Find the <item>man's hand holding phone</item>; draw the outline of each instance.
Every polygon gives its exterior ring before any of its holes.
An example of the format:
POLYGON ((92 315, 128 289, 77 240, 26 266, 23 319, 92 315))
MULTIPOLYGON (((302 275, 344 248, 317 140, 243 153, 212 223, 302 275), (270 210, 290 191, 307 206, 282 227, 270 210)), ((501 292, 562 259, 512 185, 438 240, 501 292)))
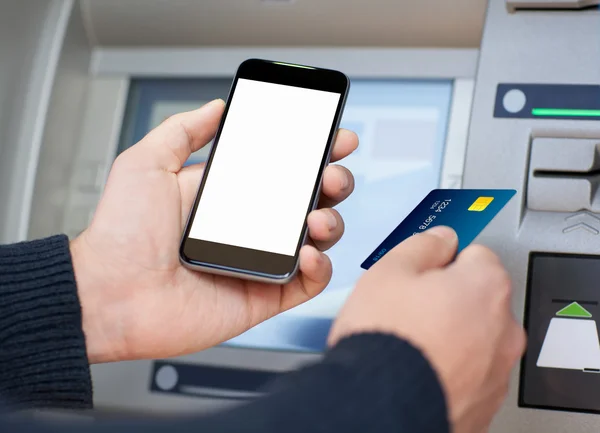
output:
MULTIPOLYGON (((299 273, 291 282, 283 285, 265 284, 187 270, 180 263, 178 252, 182 232, 196 196, 203 170, 203 165, 183 166, 190 154, 204 146, 214 137, 224 110, 223 101, 213 101, 198 110, 173 116, 145 137, 142 141, 120 155, 113 165, 104 193, 90 227, 72 242, 73 261, 83 313, 83 322, 90 362, 167 357, 195 352, 218 344, 281 312, 307 301, 318 294, 327 286, 332 274, 331 262, 323 252, 338 242, 345 228, 342 218, 332 207, 349 196, 355 186, 352 174, 340 165, 329 165, 324 172, 319 208, 308 215, 309 244, 300 250, 299 273)), ((331 162, 340 160, 352 153, 358 146, 357 135, 340 129, 331 154, 331 162)), ((229 181, 235 183, 245 182, 233 173, 229 181)))

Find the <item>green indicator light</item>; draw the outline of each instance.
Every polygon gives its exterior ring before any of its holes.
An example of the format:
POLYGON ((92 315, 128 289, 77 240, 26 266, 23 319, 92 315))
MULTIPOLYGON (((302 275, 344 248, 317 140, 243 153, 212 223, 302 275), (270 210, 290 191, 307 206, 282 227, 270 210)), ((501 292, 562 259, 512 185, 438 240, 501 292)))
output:
POLYGON ((273 62, 273 63, 278 65, 294 67, 298 68, 309 69, 316 69, 313 67, 306 66, 300 65, 292 64, 280 62, 273 62))
POLYGON ((532 108, 532 115, 537 116, 553 116, 560 117, 558 116, 569 117, 600 117, 600 110, 584 109, 565 109, 543 108, 532 108))

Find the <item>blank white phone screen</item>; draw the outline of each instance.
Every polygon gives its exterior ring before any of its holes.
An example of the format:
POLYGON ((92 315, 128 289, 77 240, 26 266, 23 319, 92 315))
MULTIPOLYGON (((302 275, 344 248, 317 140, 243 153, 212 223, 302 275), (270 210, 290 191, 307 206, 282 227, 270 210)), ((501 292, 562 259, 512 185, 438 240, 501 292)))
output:
POLYGON ((195 239, 291 256, 295 253, 341 95, 337 93, 238 78, 237 83, 189 235, 195 239))

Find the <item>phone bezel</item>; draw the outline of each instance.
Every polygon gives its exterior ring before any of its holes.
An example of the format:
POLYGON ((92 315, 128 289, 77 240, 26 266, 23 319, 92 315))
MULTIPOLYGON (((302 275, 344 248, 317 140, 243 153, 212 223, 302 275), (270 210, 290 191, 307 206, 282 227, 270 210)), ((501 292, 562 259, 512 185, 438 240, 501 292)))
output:
POLYGON ((300 233, 294 256, 290 256, 190 238, 189 234, 212 162, 227 115, 239 78, 339 93, 341 95, 325 148, 311 198, 307 208, 306 216, 315 208, 319 198, 323 172, 328 163, 345 104, 350 84, 349 79, 341 72, 326 69, 258 59, 248 59, 240 65, 234 78, 223 115, 210 152, 199 188, 183 234, 180 250, 180 260, 187 267, 212 273, 235 276, 258 281, 282 283, 290 281, 297 273, 300 249, 305 242, 307 233, 306 217, 300 233))

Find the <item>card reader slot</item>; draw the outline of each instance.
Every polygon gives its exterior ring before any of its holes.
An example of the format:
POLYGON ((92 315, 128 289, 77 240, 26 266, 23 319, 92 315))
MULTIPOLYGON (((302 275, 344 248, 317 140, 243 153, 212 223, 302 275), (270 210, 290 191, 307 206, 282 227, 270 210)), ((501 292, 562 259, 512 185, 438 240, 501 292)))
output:
POLYGON ((562 178, 581 178, 588 179, 592 182, 596 180, 600 177, 600 170, 595 170, 587 172, 571 171, 559 171, 539 170, 535 170, 533 173, 534 177, 545 178, 551 177, 562 178))
POLYGON ((559 7, 551 8, 527 7, 523 7, 513 8, 512 11, 519 12, 575 12, 594 11, 598 11, 599 9, 598 5, 588 5, 581 7, 559 7))
POLYGON ((552 138, 536 138, 532 140, 530 156, 529 173, 527 189, 527 208, 532 210, 554 212, 576 212, 584 210, 595 212, 600 212, 600 139, 552 138))
POLYGON ((522 11, 535 11, 539 12, 558 11, 583 11, 592 9, 598 9, 598 5, 600 4, 600 0, 506 0, 507 9, 511 12, 522 11))

